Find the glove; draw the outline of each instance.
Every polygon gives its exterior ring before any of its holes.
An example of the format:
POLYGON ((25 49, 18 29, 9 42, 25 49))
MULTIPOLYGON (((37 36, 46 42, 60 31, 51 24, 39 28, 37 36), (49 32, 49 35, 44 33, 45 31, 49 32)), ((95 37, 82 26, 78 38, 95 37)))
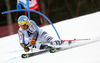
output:
POLYGON ((28 49, 30 48, 24 45, 23 46, 25 52, 29 52, 30 49, 28 49))
POLYGON ((36 45, 36 41, 34 40, 33 40, 29 43, 32 45, 36 45))
POLYGON ((32 45, 36 45, 36 40, 35 42, 36 38, 37 37, 33 37, 30 43, 32 45))

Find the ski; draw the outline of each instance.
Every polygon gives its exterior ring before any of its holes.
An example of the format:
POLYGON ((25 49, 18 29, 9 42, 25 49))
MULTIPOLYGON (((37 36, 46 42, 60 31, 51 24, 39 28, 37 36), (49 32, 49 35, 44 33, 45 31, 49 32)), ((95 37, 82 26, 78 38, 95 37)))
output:
POLYGON ((89 43, 85 42, 86 43, 79 43, 81 44, 76 43, 76 45, 74 42, 74 45, 72 45, 73 43, 70 42, 68 46, 66 47, 60 47, 56 48, 48 49, 42 51, 30 53, 24 54, 21 55, 22 58, 27 58, 35 56, 49 52, 52 53, 54 53, 66 50, 77 47, 91 43, 96 42, 94 39, 93 41, 89 41, 89 43))
POLYGON ((24 54, 21 55, 22 58, 27 58, 38 55, 48 52, 50 50, 46 50, 42 51, 30 53, 24 54))
POLYGON ((46 53, 47 52, 54 53, 59 51, 63 48, 60 47, 59 48, 49 49, 44 50, 42 51, 30 53, 24 54, 21 55, 22 58, 28 58, 34 56, 35 56, 46 53))
MULTIPOLYGON (((28 58, 34 56, 35 56, 48 52, 53 53, 61 51, 66 50, 66 48, 60 47, 56 48, 47 49, 42 51, 30 53, 24 54, 21 55, 22 58, 28 58)), ((69 46, 71 42, 69 40, 69 46)))

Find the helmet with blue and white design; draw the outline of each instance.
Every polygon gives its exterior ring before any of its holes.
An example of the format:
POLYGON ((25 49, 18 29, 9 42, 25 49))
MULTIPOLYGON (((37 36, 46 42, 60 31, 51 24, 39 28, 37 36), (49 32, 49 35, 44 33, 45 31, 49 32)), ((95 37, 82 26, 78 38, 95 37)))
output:
POLYGON ((24 25, 29 25, 29 20, 27 16, 23 15, 19 17, 18 20, 18 24, 20 27, 24 25))

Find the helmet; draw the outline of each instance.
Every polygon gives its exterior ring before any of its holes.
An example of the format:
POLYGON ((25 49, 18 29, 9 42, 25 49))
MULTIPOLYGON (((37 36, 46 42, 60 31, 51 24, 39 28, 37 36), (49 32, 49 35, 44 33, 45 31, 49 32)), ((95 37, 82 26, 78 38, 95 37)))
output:
POLYGON ((19 17, 18 20, 18 24, 21 28, 23 25, 28 25, 29 27, 29 20, 27 16, 23 15, 19 17))

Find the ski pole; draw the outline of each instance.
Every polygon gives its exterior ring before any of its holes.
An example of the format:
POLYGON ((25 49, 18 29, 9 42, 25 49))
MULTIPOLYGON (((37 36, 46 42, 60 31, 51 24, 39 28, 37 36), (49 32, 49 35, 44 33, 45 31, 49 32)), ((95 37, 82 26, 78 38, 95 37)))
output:
POLYGON ((89 39, 76 39, 72 40, 62 40, 54 41, 52 42, 57 42, 68 41, 78 41, 87 40, 91 40, 89 39))
MULTIPOLYGON (((60 42, 65 41, 63 42, 72 41, 78 41, 87 40, 91 40, 89 39, 76 39, 72 40, 63 40, 51 41, 54 42, 60 42)), ((36 42, 36 44, 43 43, 51 43, 49 42, 36 42)))

